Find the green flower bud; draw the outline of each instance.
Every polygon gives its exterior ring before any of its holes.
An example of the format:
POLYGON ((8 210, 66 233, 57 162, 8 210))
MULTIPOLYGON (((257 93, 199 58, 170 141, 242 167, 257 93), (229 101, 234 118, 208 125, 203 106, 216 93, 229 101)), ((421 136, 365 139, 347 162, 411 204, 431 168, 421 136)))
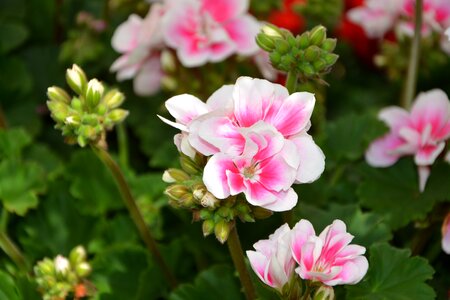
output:
POLYGON ((183 195, 178 199, 178 200, 181 205, 186 208, 191 208, 195 206, 195 202, 192 194, 191 193, 187 193, 183 195))
POLYGON ((100 102, 102 95, 103 97, 104 88, 102 84, 96 79, 92 79, 88 82, 85 99, 86 97, 86 103, 89 108, 94 109, 100 102))
POLYGON ((328 66, 329 67, 335 64, 339 57, 339 55, 333 53, 329 53, 325 55, 324 54, 323 58, 326 62, 328 66))
POLYGON ((309 63, 305 62, 303 64, 302 62, 299 66, 300 71, 305 75, 309 77, 315 75, 316 73, 313 67, 309 63))
POLYGON ((205 237, 209 235, 214 232, 215 228, 215 224, 213 220, 211 219, 207 219, 209 220, 205 220, 202 224, 202 228, 203 234, 205 237))
POLYGON ((79 127, 78 132, 79 135, 84 137, 86 141, 89 140, 93 141, 94 140, 97 138, 97 131, 95 128, 95 127, 88 125, 83 125, 79 127))
POLYGON ((174 184, 176 185, 172 185, 167 188, 166 189, 164 193, 171 198, 175 200, 179 200, 182 196, 189 193, 189 189, 185 186, 180 184, 174 184))
POLYGON ((74 114, 69 116, 64 120, 64 123, 68 125, 77 126, 81 124, 81 119, 79 115, 74 114))
POLYGON ((200 202, 203 207, 214 208, 221 202, 209 192, 207 191, 201 199, 200 202))
POLYGON ((182 182, 186 180, 190 179, 190 175, 181 170, 173 168, 169 168, 171 169, 168 169, 163 173, 162 180, 167 183, 182 182))
POLYGON ((71 251, 69 255, 69 259, 71 266, 75 266, 80 263, 85 261, 87 256, 86 253, 86 251, 83 246, 78 246, 71 250, 71 251))
POLYGON ((80 147, 85 147, 87 144, 88 143, 87 138, 81 135, 77 136, 77 143, 78 143, 80 147))
POLYGON ((256 37, 256 42, 259 47, 264 50, 268 52, 272 52, 275 48, 275 43, 274 39, 269 36, 268 36, 263 33, 259 33, 256 37))
POLYGON ((200 219, 205 220, 210 219, 212 216, 212 212, 210 210, 206 209, 202 209, 201 211, 200 209, 199 217, 200 219))
POLYGON ((82 112, 83 110, 83 106, 82 101, 78 98, 76 98, 74 97, 71 102, 70 105, 72 108, 79 112, 82 112))
POLYGON ((51 101, 47 101, 47 106, 49 109, 51 113, 52 118, 57 122, 64 122, 65 120, 69 115, 69 109, 68 105, 63 102, 51 101))
POLYGON ((100 103, 96 108, 96 114, 101 116, 105 115, 108 110, 107 106, 103 103, 100 103))
POLYGON ((267 209, 260 207, 255 207, 257 206, 253 207, 252 206, 252 210, 253 216, 257 219, 265 219, 269 217, 273 214, 273 212, 267 209))
POLYGON ((328 52, 333 52, 335 48, 337 43, 337 39, 333 38, 328 38, 322 43, 321 48, 324 50, 328 52))
POLYGON ((194 198, 198 201, 202 201, 201 200, 207 192, 206 187, 203 185, 193 186, 193 194, 194 198))
POLYGON ((288 35, 286 39, 291 48, 291 49, 296 47, 296 40, 294 36, 290 35, 288 35))
POLYGON ((328 64, 327 63, 324 59, 319 59, 315 61, 314 60, 313 65, 314 69, 318 72, 323 71, 326 67, 327 69, 328 64))
POLYGON ((110 90, 104 97, 102 102, 103 102, 107 109, 113 109, 119 107, 124 102, 125 98, 124 94, 119 91, 120 90, 114 89, 112 90, 110 90))
POLYGON ((77 264, 75 268, 75 272, 78 276, 82 278, 87 276, 91 273, 92 269, 88 262, 82 262, 78 264, 77 264))
POLYGON ((233 212, 231 208, 225 206, 221 206, 217 211, 217 212, 222 218, 230 220, 233 218, 233 212))
POLYGON ((232 223, 226 221, 222 219, 215 225, 214 230, 215 235, 219 242, 223 244, 224 243, 227 241, 229 234, 232 228, 232 223))
POLYGON ((318 289, 316 291, 312 299, 315 300, 334 300, 335 298, 334 290, 333 287, 324 285, 323 285, 318 289))
POLYGON ((277 41, 276 46, 275 48, 278 53, 283 54, 287 54, 289 52, 290 48, 289 43, 285 40, 279 39, 281 40, 277 41))
POLYGON ((80 95, 84 94, 84 90, 86 86, 87 82, 87 78, 83 70, 75 64, 74 64, 71 69, 67 69, 66 74, 66 81, 73 91, 80 95))
POLYGON ((192 175, 198 174, 200 171, 200 170, 194 161, 192 161, 189 157, 185 155, 181 155, 180 158, 180 164, 183 170, 192 175))
POLYGON ((162 51, 160 61, 161 59, 161 63, 162 69, 163 70, 168 73, 173 72, 176 70, 176 66, 175 59, 172 53, 171 52, 166 50, 167 51, 162 51))
POLYGON ((277 52, 272 52, 271 54, 270 52, 269 58, 272 64, 272 65, 276 66, 277 65, 281 62, 281 58, 282 58, 281 54, 277 52))
POLYGON ((307 48, 310 44, 309 40, 309 36, 308 32, 305 32, 299 36, 296 37, 297 47, 302 50, 307 48))
POLYGON ((55 266, 53 261, 48 258, 46 258, 41 261, 37 263, 38 264, 34 267, 34 271, 36 275, 37 276, 54 276, 55 274, 55 266))
POLYGON ((68 104, 70 103, 71 99, 70 97, 65 90, 56 86, 52 86, 47 89, 47 94, 48 98, 52 101, 61 102, 68 104))
POLYGON ((272 38, 283 38, 284 36, 284 35, 281 29, 276 26, 272 24, 267 23, 261 28, 261 32, 265 35, 272 38))
POLYGON ((130 113, 126 110, 122 109, 115 109, 108 113, 107 118, 111 120, 113 123, 118 124, 122 122, 128 115, 130 113))
POLYGON ((311 30, 310 35, 310 44, 313 45, 318 45, 318 46, 322 44, 326 37, 326 29, 324 26, 320 25, 318 25, 311 30))
POLYGON ((314 45, 307 48, 304 53, 305 60, 309 62, 312 62, 319 58, 319 57, 321 53, 321 49, 314 45))

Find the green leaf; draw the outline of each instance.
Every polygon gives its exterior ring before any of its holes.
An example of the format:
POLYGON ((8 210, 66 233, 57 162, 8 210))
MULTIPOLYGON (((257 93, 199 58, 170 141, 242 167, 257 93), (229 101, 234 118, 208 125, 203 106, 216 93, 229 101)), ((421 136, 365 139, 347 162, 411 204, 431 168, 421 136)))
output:
POLYGON ((304 218, 309 220, 313 225, 317 233, 329 225, 336 219, 340 219, 346 223, 348 232, 355 236, 353 243, 362 245, 367 247, 377 242, 384 242, 390 240, 392 237, 391 233, 387 225, 383 223, 383 218, 377 214, 372 212, 362 212, 359 206, 355 204, 346 205, 332 204, 325 210, 320 209, 310 205, 304 204, 298 206, 296 215, 298 219, 304 218))
POLYGON ((71 181, 70 193, 77 199, 78 208, 81 212, 90 215, 100 215, 105 213, 110 210, 120 209, 124 207, 120 195, 113 178, 109 171, 95 155, 89 150, 81 150, 74 153, 67 167, 67 176, 71 181))
POLYGON ((0 163, 0 199, 6 209, 10 212, 23 216, 27 213, 28 210, 37 207, 38 203, 38 195, 46 190, 45 173, 41 166, 33 162, 23 163, 18 163, 8 160, 0 163))
POLYGON ((240 286, 238 281, 234 274, 233 268, 226 266, 214 266, 209 269, 202 272, 197 276, 193 284, 182 284, 169 295, 169 300, 202 300, 213 299, 230 300, 243 299, 243 295, 240 291, 240 286))
POLYGON ((0 270, 0 299, 15 300, 23 300, 20 296, 13 280, 8 274, 0 270))
POLYGON ((27 28, 23 24, 19 23, 0 23, 0 54, 5 54, 9 52, 19 46, 24 42, 28 35, 27 28))
POLYGON ((361 168, 361 172, 365 178, 362 184, 359 186, 358 193, 362 205, 375 211, 384 217, 386 221, 392 229, 397 229, 406 225, 411 221, 420 219, 425 217, 428 212, 433 208, 434 203, 442 201, 450 201, 450 186, 447 181, 450 175, 450 166, 445 163, 438 163, 431 167, 431 174, 429 178, 424 192, 420 193, 418 186, 417 168, 409 157, 401 160, 391 167, 387 168, 373 168, 365 165, 361 168))
POLYGON ((18 158, 23 148, 27 146, 31 143, 31 138, 25 130, 21 128, 10 128, 12 129, 4 130, 0 129, 0 159, 9 158, 11 157, 18 158))
POLYGON ((351 300, 355 299, 362 300, 402 300, 417 299, 426 300, 435 298, 435 293, 431 287, 424 282, 432 278, 434 271, 425 259, 420 257, 410 257, 410 251, 397 249, 387 244, 379 244, 371 247, 370 249, 369 270, 364 280, 356 286, 347 286, 347 299, 351 300))

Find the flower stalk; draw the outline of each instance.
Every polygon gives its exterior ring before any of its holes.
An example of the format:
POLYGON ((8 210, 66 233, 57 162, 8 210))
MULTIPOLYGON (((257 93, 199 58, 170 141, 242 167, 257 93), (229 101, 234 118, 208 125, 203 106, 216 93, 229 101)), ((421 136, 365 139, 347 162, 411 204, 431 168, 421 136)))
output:
POLYGON ((0 240, 0 247, 11 259, 22 271, 27 272, 28 270, 28 264, 25 257, 15 243, 11 240, 6 231, 8 216, 9 215, 7 211, 3 209, 1 217, 0 240))
POLYGON ((403 108, 409 109, 415 96, 418 73, 418 67, 420 52, 421 33, 422 23, 422 18, 423 0, 416 0, 415 7, 415 24, 414 35, 410 55, 407 76, 405 84, 404 96, 401 104, 403 108))
POLYGON ((238 272, 241 283, 244 289, 245 295, 247 300, 251 300, 256 299, 256 294, 253 283, 245 263, 243 252, 239 239, 237 231, 236 226, 233 226, 227 240, 227 244, 235 267, 238 272))
POLYGON ((176 279, 164 260, 158 248, 157 244, 145 222, 141 213, 131 193, 130 189, 120 168, 106 150, 96 146, 92 146, 93 151, 97 156, 107 167, 113 176, 116 182, 129 213, 138 230, 141 237, 145 244, 152 254, 156 262, 159 266, 170 285, 173 289, 177 284, 176 279))

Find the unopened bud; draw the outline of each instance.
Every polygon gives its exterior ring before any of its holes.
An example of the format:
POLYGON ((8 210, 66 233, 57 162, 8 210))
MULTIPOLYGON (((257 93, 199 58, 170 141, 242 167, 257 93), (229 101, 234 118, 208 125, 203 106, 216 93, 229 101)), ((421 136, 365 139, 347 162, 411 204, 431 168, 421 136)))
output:
POLYGON ((275 43, 274 39, 269 36, 268 36, 263 33, 259 33, 256 37, 256 42, 260 48, 268 52, 272 52, 273 51, 275 47, 275 43))
POLYGON ((318 72, 323 71, 326 67, 327 69, 327 65, 328 65, 324 59, 319 59, 315 61, 314 60, 313 65, 314 69, 318 72))
POLYGON ((52 101, 47 101, 47 106, 49 109, 51 113, 53 119, 57 122, 64 122, 67 117, 68 117, 69 113, 69 109, 68 105, 62 102, 52 101))
POLYGON ((68 273, 70 268, 70 264, 68 259, 60 255, 57 255, 54 260, 55 270, 56 274, 64 275, 68 273))
POLYGON ((86 251, 83 246, 77 246, 70 252, 69 256, 69 260, 71 265, 74 266, 86 260, 86 251))
POLYGON ((64 121, 65 124, 77 126, 78 124, 79 126, 81 122, 81 118, 77 115, 70 115, 72 116, 68 116, 64 121))
POLYGON ((189 193, 189 189, 186 186, 178 184, 174 184, 176 185, 172 185, 167 188, 166 189, 164 193, 174 200, 178 200, 184 195, 188 193, 189 193))
POLYGON ((308 76, 312 76, 316 73, 313 67, 308 63, 306 62, 299 65, 300 70, 304 73, 304 75, 308 76))
POLYGON ((80 277, 85 277, 89 275, 91 273, 92 269, 88 262, 83 262, 76 265, 75 270, 76 274, 80 277))
POLYGON ((173 72, 176 70, 176 66, 175 59, 173 55, 170 51, 162 51, 161 56, 161 63, 162 69, 166 72, 173 72))
POLYGON ((207 191, 201 199, 200 201, 202 206, 204 207, 213 208, 217 206, 219 202, 220 201, 209 192, 207 191))
POLYGON ((186 208, 191 208, 195 206, 195 202, 192 194, 191 193, 187 193, 183 195, 178 199, 178 200, 181 205, 186 208))
POLYGON ((70 103, 71 99, 70 97, 65 90, 56 86, 52 86, 47 89, 47 94, 48 98, 52 101, 62 102, 68 104, 70 103))
POLYGON ((318 25, 311 30, 310 35, 310 44, 313 45, 321 45, 325 39, 326 37, 326 29, 324 26, 320 25, 318 25))
POLYGON ((286 41, 282 39, 280 39, 276 44, 276 50, 281 54, 287 54, 289 52, 290 48, 289 43, 286 41))
POLYGON ((55 265, 53 261, 48 258, 45 258, 36 265, 34 269, 36 275, 39 276, 54 276, 55 272, 55 265))
POLYGON ((113 109, 118 107, 124 102, 125 98, 124 94, 119 91, 120 90, 114 89, 112 90, 111 90, 107 93, 106 94, 103 99, 103 102, 107 109, 113 109))
POLYGON ((129 113, 127 110, 121 109, 115 109, 111 111, 107 116, 112 122, 116 124, 120 123, 127 117, 129 113))
POLYGON ((307 48, 304 53, 305 57, 305 60, 309 62, 313 62, 314 61, 320 56, 321 52, 320 48, 319 48, 316 46, 311 46, 307 48))
POLYGON ((187 173, 181 170, 173 168, 169 168, 171 169, 168 169, 163 173, 162 180, 167 183, 182 182, 189 179, 190 177, 187 173))
POLYGON ((322 58, 327 62, 328 66, 331 66, 335 64, 339 57, 339 55, 332 53, 328 53, 330 54, 327 54, 322 58))
POLYGON ((199 214, 199 218, 203 220, 206 220, 212 218, 212 212, 210 210, 206 209, 201 209, 203 210, 200 210, 199 214))
POLYGON ((66 80, 68 84, 72 89, 75 92, 80 95, 82 95, 86 86, 87 80, 86 76, 82 69, 75 64, 74 64, 71 69, 67 69, 66 74, 66 80))
POLYGON ((251 208, 254 217, 257 219, 264 219, 270 217, 273 213, 273 212, 267 209, 260 207, 254 206, 256 207, 252 207, 252 210, 251 208))
POLYGON ((335 298, 334 290, 333 287, 324 285, 322 285, 315 293, 313 297, 313 300, 334 300, 335 298))
POLYGON ((306 32, 301 35, 296 37, 297 45, 298 48, 301 49, 306 49, 309 45, 309 36, 308 32, 306 32))
POLYGON ((211 219, 207 219, 209 220, 205 220, 202 224, 202 228, 203 234, 205 236, 207 236, 214 232, 215 228, 215 224, 213 220, 211 219))
POLYGON ((224 220, 221 220, 215 225, 214 230, 216 238, 222 243, 222 244, 226 242, 228 238, 230 231, 231 231, 232 223, 228 222, 224 220))
POLYGON ((176 90, 177 86, 178 86, 178 82, 177 82, 176 78, 172 77, 173 76, 169 76, 165 75, 167 76, 163 76, 161 80, 161 85, 164 89, 168 91, 172 91, 176 90))
POLYGON ((98 105, 100 101, 104 91, 104 88, 102 84, 96 79, 91 79, 88 83, 86 93, 86 102, 87 106, 93 109, 98 105))
POLYGON ((183 170, 192 175, 198 174, 200 171, 198 167, 195 162, 191 160, 192 159, 185 155, 181 155, 180 158, 180 164, 183 170))
POLYGON ((328 52, 333 52, 336 46, 337 42, 338 41, 334 38, 328 38, 322 43, 321 48, 324 50, 328 52))
POLYGON ((233 217, 233 211, 229 207, 223 206, 219 208, 217 212, 220 217, 227 219, 232 219, 233 217))
POLYGON ((203 198, 207 191, 205 186, 201 185, 201 186, 193 188, 193 195, 196 200, 201 201, 202 197, 203 198))
POLYGON ((272 38, 283 38, 283 33, 280 28, 272 24, 267 23, 261 28, 261 32, 265 35, 272 38))
POLYGON ((83 104, 79 98, 74 97, 71 102, 70 105, 71 107, 79 112, 82 112, 83 110, 83 104))

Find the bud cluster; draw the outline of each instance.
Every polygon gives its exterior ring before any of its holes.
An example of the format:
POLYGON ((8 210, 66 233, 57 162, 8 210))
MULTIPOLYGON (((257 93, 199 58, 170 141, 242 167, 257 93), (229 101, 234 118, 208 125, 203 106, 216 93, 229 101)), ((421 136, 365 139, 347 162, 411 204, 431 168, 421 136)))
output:
POLYGON ((85 279, 91 272, 91 266, 86 260, 86 250, 81 246, 76 246, 70 253, 69 258, 59 255, 53 259, 45 258, 37 263, 34 268, 34 272, 36 277, 36 282, 44 300, 66 299, 70 295, 74 295, 76 299, 87 296, 92 293, 86 287, 93 285, 85 279))
POLYGON ((327 38, 325 27, 320 25, 315 27, 310 31, 307 31, 294 37, 290 32, 279 28, 270 24, 266 24, 256 38, 256 42, 261 48, 269 53, 270 60, 274 68, 286 72, 294 72, 299 74, 300 78, 313 79, 320 79, 321 76, 329 72, 338 59, 338 55, 333 52, 336 46, 336 39, 332 38, 327 38))
POLYGON ((180 161, 182 169, 178 169, 172 168, 165 171, 163 175, 163 181, 172 184, 166 188, 165 193, 169 198, 169 204, 175 208, 181 208, 189 210, 193 213, 193 221, 202 221, 202 228, 204 237, 214 233, 217 239, 223 244, 228 238, 228 236, 235 223, 235 219, 238 218, 243 222, 253 222, 257 219, 262 219, 270 216, 272 212, 263 208, 250 205, 244 198, 233 196, 226 199, 220 200, 213 196, 206 188, 202 181, 201 172, 204 168, 206 162, 204 156, 197 154, 193 159, 181 153, 180 161))
POLYGON ((78 143, 82 148, 90 143, 97 144, 104 141, 106 130, 111 130, 113 126, 122 122, 128 116, 128 111, 119 108, 125 98, 120 91, 113 89, 106 93, 103 84, 96 79, 88 80, 83 70, 76 65, 72 65, 74 66, 66 71, 66 80, 71 89, 77 94, 72 97, 63 89, 55 86, 49 87, 47 91, 48 100, 47 105, 56 124, 55 127, 61 130, 68 143, 78 143))

